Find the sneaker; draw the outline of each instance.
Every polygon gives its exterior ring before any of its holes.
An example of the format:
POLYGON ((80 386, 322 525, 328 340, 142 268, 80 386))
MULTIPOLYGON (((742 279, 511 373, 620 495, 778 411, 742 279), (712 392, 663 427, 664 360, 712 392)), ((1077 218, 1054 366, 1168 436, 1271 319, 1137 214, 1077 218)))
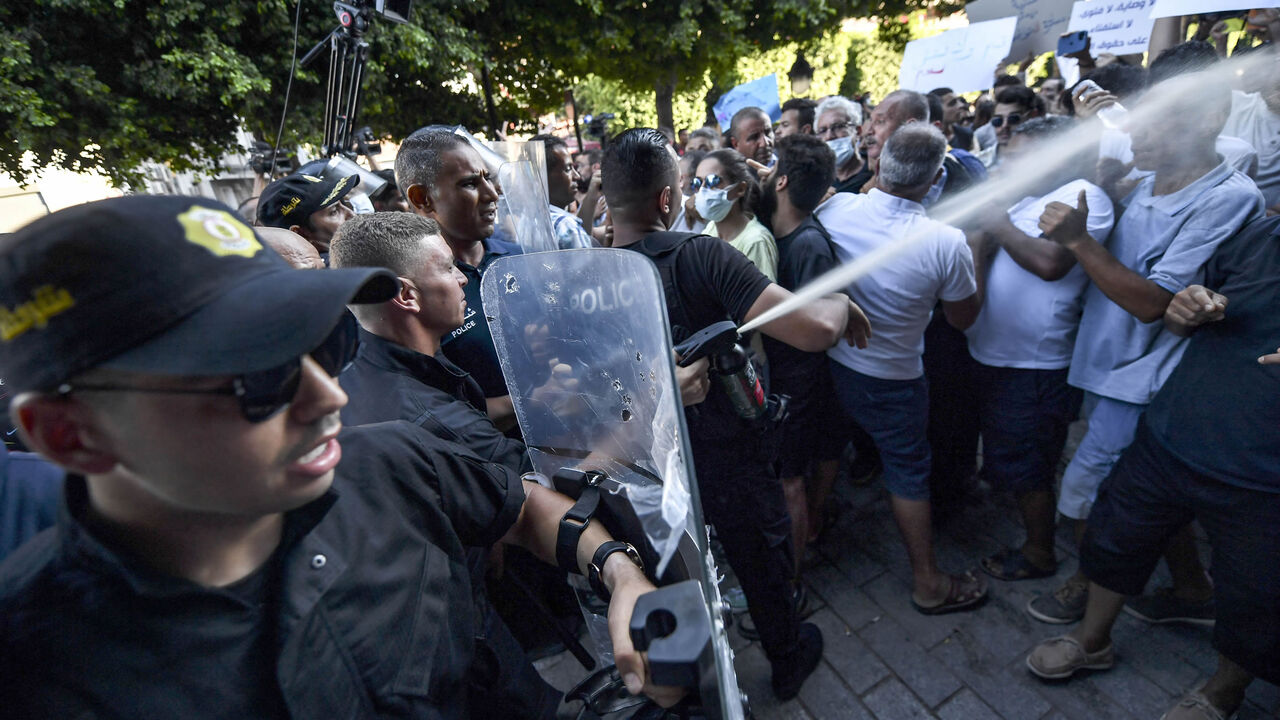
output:
POLYGON ((1069 581, 1050 594, 1037 596, 1028 603, 1026 610, 1034 619, 1051 624, 1068 624, 1076 622, 1083 618, 1088 595, 1088 583, 1069 581))
POLYGON ((1231 720, 1236 717, 1235 712, 1227 716, 1210 703, 1205 696, 1198 692, 1193 692, 1181 700, 1177 705, 1161 716, 1161 720, 1231 720))
POLYGON ((779 701, 791 700, 797 696, 805 680, 809 677, 819 664, 823 653, 824 643, 821 632, 817 626, 811 623, 802 623, 798 630, 799 641, 797 647, 784 662, 772 663, 772 690, 779 701))
POLYGON ((1067 678, 1082 669, 1099 670, 1110 669, 1114 664, 1114 652, 1111 645, 1093 653, 1087 652, 1077 640, 1070 636, 1065 635, 1042 642, 1028 655, 1026 663, 1031 672, 1041 678, 1054 680, 1067 678))
POLYGON ((1213 626, 1215 622, 1215 609, 1213 599, 1203 603, 1195 603, 1176 596, 1172 587, 1160 587, 1151 594, 1130 598, 1124 606, 1125 612, 1144 621, 1154 624, 1180 623, 1203 626, 1213 626))

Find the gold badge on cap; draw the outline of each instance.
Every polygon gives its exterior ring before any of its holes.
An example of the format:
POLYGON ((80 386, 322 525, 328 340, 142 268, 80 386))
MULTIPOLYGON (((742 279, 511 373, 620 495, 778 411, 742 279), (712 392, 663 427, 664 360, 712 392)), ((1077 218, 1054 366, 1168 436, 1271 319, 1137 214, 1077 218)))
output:
POLYGON ((187 240, 204 247, 217 256, 237 255, 245 257, 251 257, 263 249, 250 228, 229 212, 196 205, 178 216, 178 220, 184 229, 187 240))

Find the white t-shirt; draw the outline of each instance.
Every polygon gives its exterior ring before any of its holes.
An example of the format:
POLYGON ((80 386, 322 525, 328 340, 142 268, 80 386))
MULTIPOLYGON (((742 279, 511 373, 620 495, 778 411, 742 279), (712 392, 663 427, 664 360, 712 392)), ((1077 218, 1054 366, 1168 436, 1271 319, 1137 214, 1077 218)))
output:
MULTIPOLYGON (((987 366, 1029 369, 1061 369, 1069 366, 1083 305, 1082 296, 1089 279, 1078 263, 1063 278, 1047 282, 1020 265, 1002 248, 993 256, 989 271, 983 308, 978 318, 966 333, 970 352, 975 360, 987 366)), ((1086 180, 1075 180, 1041 197, 1026 197, 1007 211, 1012 224, 1028 236, 1040 238, 1039 220, 1048 204, 1054 201, 1076 206, 1080 190, 1084 190, 1089 208, 1087 232, 1100 243, 1106 243, 1115 219, 1112 203, 1101 189, 1086 180)))
POLYGON ((830 234, 840 263, 847 263, 886 247, 905 243, 902 250, 850 285, 847 292, 869 317, 873 335, 866 349, 858 349, 841 342, 827 353, 832 359, 859 373, 882 379, 909 380, 923 375, 921 357, 924 347, 923 334, 937 300, 962 301, 977 292, 972 257, 962 231, 927 217, 923 205, 875 189, 867 194, 840 193, 821 205, 815 213, 830 234))
POLYGON ((1248 94, 1238 91, 1233 91, 1232 109, 1223 132, 1240 138, 1252 144, 1258 155, 1258 171, 1252 176, 1263 194, 1267 207, 1273 207, 1280 203, 1280 116, 1270 110, 1259 93, 1248 94))

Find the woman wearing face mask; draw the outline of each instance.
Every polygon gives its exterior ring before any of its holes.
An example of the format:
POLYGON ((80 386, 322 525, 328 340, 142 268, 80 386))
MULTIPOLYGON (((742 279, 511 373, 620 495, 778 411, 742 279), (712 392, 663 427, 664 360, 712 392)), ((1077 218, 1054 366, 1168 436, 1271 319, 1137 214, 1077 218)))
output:
POLYGON ((778 256, 776 244, 768 229, 751 212, 760 193, 756 179, 742 156, 736 150, 722 149, 709 153, 698 165, 692 186, 697 214, 709 221, 704 232, 722 239, 748 257, 759 270, 771 280, 776 280, 778 256))

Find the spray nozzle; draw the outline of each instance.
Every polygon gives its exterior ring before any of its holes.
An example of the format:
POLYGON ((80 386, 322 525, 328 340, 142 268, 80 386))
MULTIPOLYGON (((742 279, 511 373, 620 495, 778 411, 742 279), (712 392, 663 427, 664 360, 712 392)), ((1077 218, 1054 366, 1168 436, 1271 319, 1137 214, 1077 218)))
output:
POLYGON ((737 344, 739 337, 738 330, 735 324, 731 321, 726 320, 712 324, 695 333, 674 348, 681 358, 679 365, 684 368, 705 356, 713 355, 730 349, 737 344))

